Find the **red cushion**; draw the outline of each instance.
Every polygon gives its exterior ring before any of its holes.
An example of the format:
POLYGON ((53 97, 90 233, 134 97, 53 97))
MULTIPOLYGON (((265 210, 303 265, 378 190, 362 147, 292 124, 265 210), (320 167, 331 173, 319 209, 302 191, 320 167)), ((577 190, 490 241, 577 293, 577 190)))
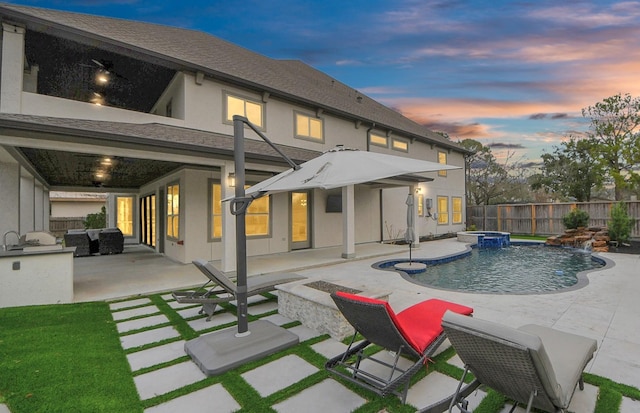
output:
POLYGON ((335 294, 344 298, 367 303, 383 305, 387 311, 391 319, 398 329, 412 347, 417 351, 422 354, 425 350, 443 331, 441 324, 442 318, 447 309, 457 313, 465 315, 469 315, 473 312, 473 308, 437 299, 430 299, 414 305, 402 311, 396 315, 388 302, 381 300, 339 291, 335 294))
POLYGON ((399 329, 403 334, 407 340, 415 349, 421 353, 443 332, 441 324, 444 313, 448 310, 464 315, 472 315, 473 309, 469 307, 446 301, 437 299, 430 299, 414 305, 398 313, 396 317, 399 329))

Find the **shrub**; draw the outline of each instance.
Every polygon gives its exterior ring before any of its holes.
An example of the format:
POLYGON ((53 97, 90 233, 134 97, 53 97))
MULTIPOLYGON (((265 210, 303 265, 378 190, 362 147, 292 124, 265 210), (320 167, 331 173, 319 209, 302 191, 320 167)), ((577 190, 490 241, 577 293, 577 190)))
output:
POLYGON ((611 239, 620 243, 629 241, 632 228, 636 220, 628 215, 626 206, 623 202, 619 202, 612 207, 610 212, 611 220, 608 226, 609 235, 611 239))
POLYGON ((106 227, 106 210, 105 206, 102 206, 100 213, 88 214, 86 218, 83 222, 85 229, 98 229, 106 227))
POLYGON ((565 228, 570 229, 575 229, 579 227, 584 227, 588 226, 589 220, 589 215, 586 211, 575 208, 577 209, 574 209, 562 218, 565 228))

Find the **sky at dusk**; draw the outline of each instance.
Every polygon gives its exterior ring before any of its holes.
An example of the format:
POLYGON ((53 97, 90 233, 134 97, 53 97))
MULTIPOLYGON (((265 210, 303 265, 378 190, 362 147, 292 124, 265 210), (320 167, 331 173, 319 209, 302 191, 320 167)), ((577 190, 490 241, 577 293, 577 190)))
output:
POLYGON ((589 127, 580 110, 618 93, 640 96, 640 1, 549 1, 345 0, 306 1, 302 0, 190 0, 181 2, 160 0, 18 0, 10 3, 143 21, 204 31, 274 59, 299 59, 432 129, 447 132, 453 141, 471 138, 490 146, 499 159, 510 152, 514 158, 536 163, 544 149, 550 152, 570 135, 578 135, 589 127))

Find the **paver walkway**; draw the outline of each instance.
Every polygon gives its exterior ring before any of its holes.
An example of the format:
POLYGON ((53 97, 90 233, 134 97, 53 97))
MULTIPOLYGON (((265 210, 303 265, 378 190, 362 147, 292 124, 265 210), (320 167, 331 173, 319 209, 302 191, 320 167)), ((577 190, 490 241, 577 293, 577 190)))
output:
MULTIPOLYGON (((199 306, 177 304, 168 293, 161 296, 163 311, 149 297, 111 303, 110 307, 121 337, 121 342, 134 375, 134 381, 141 399, 148 406, 144 413, 160 413, 182 411, 191 413, 210 412, 215 405, 215 412, 233 412, 247 405, 242 393, 233 395, 219 379, 206 377, 184 352, 185 338, 170 320, 174 316, 178 316, 199 335, 217 328, 234 328, 235 313, 221 309, 209 323, 205 321, 205 315, 198 314, 199 306)), ((303 326, 277 313, 277 298, 274 294, 252 297, 248 313, 287 328, 299 336, 301 343, 307 342, 315 354, 282 352, 246 371, 241 370, 238 379, 255 392, 249 397, 259 397, 271 404, 272 409, 281 413, 350 412, 368 403, 369 392, 356 393, 339 381, 325 375, 322 367, 316 360, 318 355, 325 360, 343 351, 346 345, 303 326), (288 389, 302 389, 290 394, 288 389), (299 385, 304 380, 305 386, 299 385)), ((456 388, 457 380, 438 372, 431 372, 410 388, 406 402, 418 408, 425 407, 451 394, 456 388)), ((593 413, 598 395, 598 388, 587 384, 584 391, 576 391, 570 411, 584 413, 593 413)), ((640 402, 624 398, 619 412, 628 413, 640 411, 640 402)), ((470 400, 470 407, 475 408, 486 394, 479 390, 470 400)), ((447 362, 462 368, 460 359, 454 355, 447 362)), ((506 406, 502 411, 507 412, 511 406, 506 406)), ((519 407, 515 412, 525 412, 519 407)))

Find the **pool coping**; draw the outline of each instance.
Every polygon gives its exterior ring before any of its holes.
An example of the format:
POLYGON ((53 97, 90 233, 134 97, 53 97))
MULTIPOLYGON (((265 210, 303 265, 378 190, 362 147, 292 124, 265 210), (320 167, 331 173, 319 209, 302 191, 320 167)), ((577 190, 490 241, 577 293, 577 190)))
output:
MULTIPOLYGON (((407 258, 399 259, 388 259, 371 264, 372 268, 383 271, 394 271, 401 275, 405 280, 422 287, 445 291, 470 294, 499 295, 538 295, 557 294, 569 292, 581 289, 585 287, 589 284, 589 274, 615 267, 615 262, 594 252, 589 252, 593 261, 601 262, 602 266, 597 268, 581 271, 576 274, 577 282, 571 286, 553 291, 520 292, 500 292, 468 291, 446 288, 419 283, 411 276, 414 272, 408 272, 397 269, 394 265, 400 262, 408 262, 407 258)), ((425 259, 419 258, 412 261, 424 263, 428 265, 436 265, 451 262, 469 256, 474 248, 478 248, 476 244, 467 244, 464 251, 435 258, 425 259)), ((578 250, 577 248, 549 245, 542 241, 515 241, 511 240, 510 245, 513 246, 540 245, 551 248, 560 248, 574 250, 578 250)))

